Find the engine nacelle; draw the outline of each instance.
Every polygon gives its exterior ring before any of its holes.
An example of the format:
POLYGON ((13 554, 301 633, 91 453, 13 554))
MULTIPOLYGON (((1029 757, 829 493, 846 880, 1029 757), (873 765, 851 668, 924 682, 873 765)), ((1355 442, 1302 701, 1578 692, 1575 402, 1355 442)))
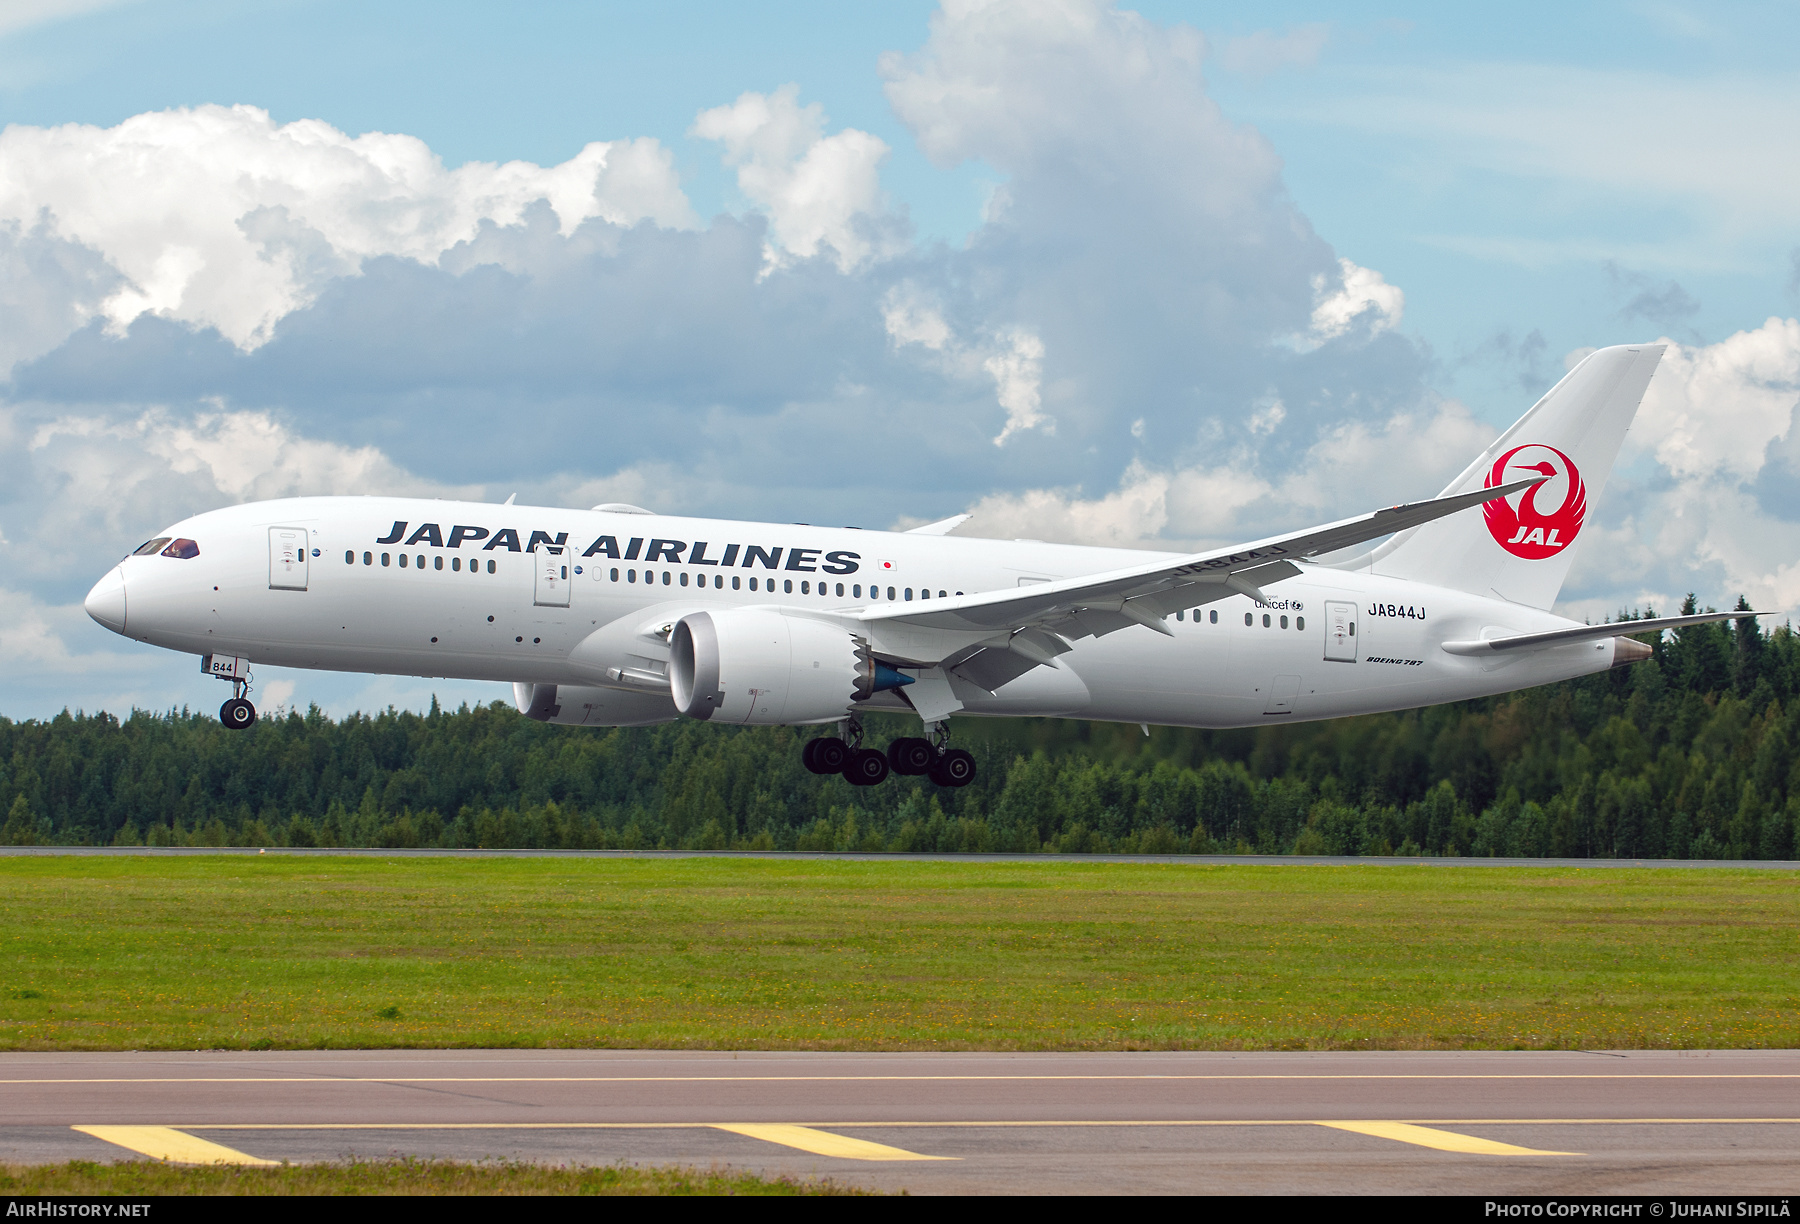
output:
POLYGON ((536 721, 573 726, 646 726, 673 721, 676 716, 663 694, 628 692, 615 689, 573 685, 514 683, 515 705, 522 714, 536 721))
POLYGON ((865 646, 843 629, 827 623, 760 609, 689 613, 678 622, 671 633, 669 675, 675 708, 689 717, 752 725, 792 725, 833 721, 843 717, 856 699, 867 696, 876 665, 865 646))

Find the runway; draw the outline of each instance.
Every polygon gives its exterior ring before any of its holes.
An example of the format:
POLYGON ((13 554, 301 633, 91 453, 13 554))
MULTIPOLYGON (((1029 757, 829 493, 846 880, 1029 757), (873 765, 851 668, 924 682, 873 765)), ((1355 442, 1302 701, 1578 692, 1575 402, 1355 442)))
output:
POLYGON ((475 1050, 353 1052, 0 1054, 0 1159, 19 1162, 157 1158, 255 1163, 397 1156, 723 1166, 922 1193, 1181 1193, 1780 1194, 1794 1190, 1800 1146, 1800 1052, 869 1054, 728 1052, 475 1050))

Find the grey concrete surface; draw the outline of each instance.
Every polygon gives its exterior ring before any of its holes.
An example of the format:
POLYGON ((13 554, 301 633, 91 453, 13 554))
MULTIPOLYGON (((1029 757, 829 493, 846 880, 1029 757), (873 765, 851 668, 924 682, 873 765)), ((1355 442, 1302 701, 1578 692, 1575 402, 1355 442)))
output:
POLYGON ((83 1125, 166 1128, 258 1159, 298 1161, 387 1156, 723 1166, 922 1193, 1131 1193, 1786 1194, 1800 1186, 1800 1052, 893 1054, 473 1050, 373 1052, 0 1054, 0 1160, 138 1159, 131 1148, 71 1129, 83 1125), (885 1146, 889 1159, 838 1154, 844 1138, 885 1146), (747 1134, 772 1124, 805 1128, 747 1134))

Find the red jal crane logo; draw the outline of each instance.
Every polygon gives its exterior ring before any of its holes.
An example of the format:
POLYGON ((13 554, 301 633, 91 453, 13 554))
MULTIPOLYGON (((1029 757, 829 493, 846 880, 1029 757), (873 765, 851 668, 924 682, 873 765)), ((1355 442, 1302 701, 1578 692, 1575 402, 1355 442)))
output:
POLYGON ((1551 478, 1511 497, 1484 504, 1485 525, 1501 547, 1516 557, 1533 560, 1555 556, 1572 543, 1582 526, 1586 510, 1585 486, 1574 463, 1558 449, 1540 444, 1529 444, 1509 450, 1495 462, 1483 485, 1490 488, 1537 473, 1551 478), (1543 511, 1539 502, 1561 496, 1553 511, 1543 511))

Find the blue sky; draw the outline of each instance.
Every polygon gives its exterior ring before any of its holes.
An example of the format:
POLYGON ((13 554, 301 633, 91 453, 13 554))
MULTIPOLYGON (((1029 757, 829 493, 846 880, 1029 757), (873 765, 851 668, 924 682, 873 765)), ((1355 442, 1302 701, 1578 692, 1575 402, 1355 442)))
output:
MULTIPOLYGON (((1763 606, 1800 606, 1800 458, 1788 453, 1800 339, 1787 325, 1800 290, 1800 80, 1788 60, 1800 20, 1792 6, 1619 4, 1471 12, 1431 5, 1019 4, 529 5, 23 1, 0 11, 0 387, 0 605, 11 669, 0 681, 0 713, 211 701, 213 686, 84 622, 78 597, 108 558, 169 519, 230 500, 281 493, 404 490, 575 504, 616 496, 673 511, 893 525, 974 508, 970 531, 1160 546, 1235 538, 1431 492, 1591 346, 1665 336, 1676 342, 1563 605, 1576 615, 1748 591, 1763 606)), ((337 709, 427 699, 420 682, 286 675, 280 693, 337 709)))

